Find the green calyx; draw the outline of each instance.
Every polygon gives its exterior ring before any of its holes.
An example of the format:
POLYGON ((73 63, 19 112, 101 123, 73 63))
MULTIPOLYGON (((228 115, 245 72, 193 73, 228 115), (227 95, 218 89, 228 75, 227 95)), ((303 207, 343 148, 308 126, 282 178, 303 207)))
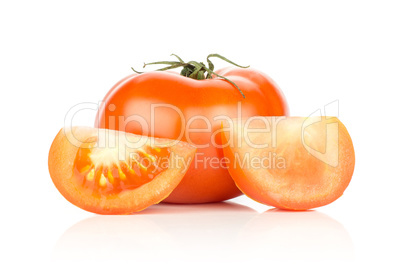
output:
MULTIPOLYGON (((225 77, 218 74, 214 72, 214 66, 210 59, 211 58, 215 57, 225 61, 235 66, 242 68, 247 68, 250 66, 242 66, 237 64, 218 54, 211 54, 207 56, 207 62, 208 66, 202 62, 198 62, 194 61, 184 62, 177 54, 172 54, 171 56, 177 57, 177 61, 161 61, 149 63, 144 63, 144 69, 148 65, 156 65, 163 64, 168 66, 155 70, 158 71, 163 71, 177 68, 181 67, 183 68, 180 73, 183 76, 198 80, 211 79, 215 76, 223 79, 227 81, 237 88, 241 95, 245 98, 245 96, 240 88, 232 81, 225 77)), ((134 68, 131 68, 134 72, 140 74, 144 72, 137 72, 134 68)))

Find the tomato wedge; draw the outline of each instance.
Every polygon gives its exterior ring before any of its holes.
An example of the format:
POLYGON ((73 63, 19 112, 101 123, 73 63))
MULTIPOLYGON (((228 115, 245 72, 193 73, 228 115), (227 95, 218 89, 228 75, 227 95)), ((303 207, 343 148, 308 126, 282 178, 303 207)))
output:
POLYGON ((73 204, 85 210, 100 214, 130 214, 144 209, 153 204, 158 203, 168 196, 179 183, 184 176, 194 156, 196 149, 187 143, 166 139, 151 138, 118 131, 83 127, 74 127, 60 130, 53 142, 50 149, 48 162, 50 175, 56 187, 65 198, 73 204))
POLYGON ((224 123, 223 127, 222 138, 224 146, 224 154, 228 159, 227 164, 229 172, 239 189, 245 194, 256 201, 279 208, 291 210, 305 210, 329 204, 341 196, 352 178, 355 162, 354 148, 350 137, 344 125, 336 117, 311 117, 307 118, 297 117, 253 117, 248 119, 234 120, 233 124, 224 123))

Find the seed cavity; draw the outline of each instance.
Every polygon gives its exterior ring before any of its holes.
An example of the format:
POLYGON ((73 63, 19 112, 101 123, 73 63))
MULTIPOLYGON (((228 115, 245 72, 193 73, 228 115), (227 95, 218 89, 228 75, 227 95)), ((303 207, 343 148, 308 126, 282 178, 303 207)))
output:
POLYGON ((100 179, 99 180, 99 184, 101 187, 105 187, 106 185, 107 179, 106 178, 103 174, 102 172, 100 179))
POLYGON ((110 169, 110 167, 107 172, 107 177, 109 181, 109 182, 113 184, 114 182, 114 178, 110 169))
POLYGON ((75 171, 79 173, 78 177, 82 182, 83 187, 89 190, 92 195, 99 195, 119 193, 124 190, 129 189, 133 189, 151 181, 161 172, 165 169, 159 166, 169 160, 166 157, 170 152, 169 148, 162 147, 154 147, 149 145, 143 148, 139 148, 126 150, 120 150, 120 146, 109 148, 103 148, 96 145, 89 147, 83 147, 79 149, 75 162, 75 171))
POLYGON ((87 165, 83 167, 80 171, 80 173, 87 173, 92 167, 92 165, 87 165))
POLYGON ((139 149, 138 151, 143 154, 144 157, 150 160, 152 161, 150 162, 154 162, 156 161, 156 157, 153 157, 155 156, 149 154, 143 149, 139 149))
POLYGON ((86 176, 86 179, 89 181, 93 181, 94 179, 95 171, 93 167, 86 176))
POLYGON ((119 177, 121 180, 125 180, 126 178, 126 176, 121 169, 119 165, 118 168, 118 173, 119 177))
POLYGON ((139 168, 143 170, 143 171, 147 171, 147 167, 146 167, 136 159, 135 158, 131 159, 139 166, 139 168))

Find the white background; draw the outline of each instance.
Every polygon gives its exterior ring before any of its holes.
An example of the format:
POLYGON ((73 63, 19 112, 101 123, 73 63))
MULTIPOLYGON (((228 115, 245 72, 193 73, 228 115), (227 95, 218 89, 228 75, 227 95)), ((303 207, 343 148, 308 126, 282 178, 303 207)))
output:
MULTIPOLYGON (((397 267, 401 263, 401 159, 402 34, 402 8, 399 1, 108 1, 0 1, 1 183, 0 262, 2 267, 26 265, 60 265, 81 267, 97 263, 97 267, 109 267, 123 261, 139 267, 156 266, 225 266, 218 262, 245 267, 252 264, 276 267, 333 266, 357 267, 357 263, 397 267), (334 203, 311 212, 290 213, 274 211, 245 197, 234 199, 232 203, 198 206, 155 206, 137 215, 110 217, 97 216, 73 206, 62 197, 52 183, 47 170, 47 154, 54 136, 63 125, 65 114, 73 105, 83 102, 98 102, 117 81, 131 73, 130 66, 141 69, 143 62, 170 59, 170 53, 177 53, 186 60, 203 61, 208 53, 219 53, 241 64, 247 64, 268 74, 279 84, 287 98, 292 115, 307 115, 335 100, 339 100, 339 116, 350 132, 356 150, 356 168, 351 184, 342 197, 334 203)), ((89 111, 76 117, 75 125, 92 125, 95 112, 89 111)), ((217 68, 226 65, 217 61, 217 68)))

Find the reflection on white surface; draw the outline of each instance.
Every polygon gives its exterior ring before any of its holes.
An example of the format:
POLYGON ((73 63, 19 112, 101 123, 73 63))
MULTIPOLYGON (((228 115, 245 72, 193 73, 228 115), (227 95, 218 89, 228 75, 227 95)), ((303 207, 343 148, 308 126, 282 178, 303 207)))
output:
POLYGON ((250 253, 248 257, 268 259, 291 260, 341 259, 346 260, 354 258, 354 249, 352 240, 343 225, 322 213, 315 211, 305 211, 293 212, 276 209, 271 209, 253 218, 243 229, 240 233, 238 239, 238 246, 248 245, 250 253))
POLYGON ((250 258, 257 259, 279 259, 283 257, 289 259, 339 258, 343 259, 353 257, 353 244, 347 232, 341 224, 321 213, 315 211, 301 212, 290 212, 271 210, 260 214, 248 207, 229 202, 224 203, 195 205, 178 205, 164 204, 156 205, 136 215, 124 216, 95 216, 79 222, 71 227, 60 237, 55 246, 52 255, 55 260, 67 259, 104 260, 116 259, 120 260, 129 259, 139 261, 146 261, 173 262, 190 260, 200 262, 209 260, 220 261, 244 261, 250 258))
POLYGON ((196 205, 183 205, 161 204, 155 205, 140 213, 127 216, 95 216, 79 222, 68 229, 59 239, 53 251, 53 259, 134 259, 138 261, 156 261, 179 260, 195 258, 199 258, 204 255, 209 257, 220 256, 220 251, 225 251, 226 244, 233 244, 238 233, 249 220, 259 214, 251 208, 230 202, 196 205))

